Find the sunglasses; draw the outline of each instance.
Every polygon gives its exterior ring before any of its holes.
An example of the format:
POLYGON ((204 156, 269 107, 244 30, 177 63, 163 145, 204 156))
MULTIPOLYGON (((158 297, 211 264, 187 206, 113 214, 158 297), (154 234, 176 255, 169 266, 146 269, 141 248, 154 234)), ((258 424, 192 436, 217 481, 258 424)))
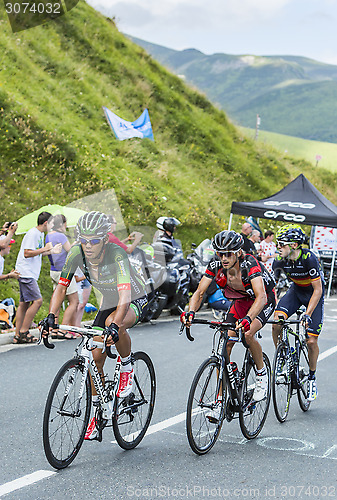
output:
POLYGON ((99 244, 104 238, 96 238, 88 239, 81 237, 80 239, 80 243, 86 246, 89 242, 91 246, 99 244))
POLYGON ((277 246, 278 248, 282 248, 290 244, 286 242, 283 242, 279 241, 278 243, 277 241, 277 246))
POLYGON ((228 251, 220 252, 216 252, 219 257, 225 257, 229 258, 236 254, 239 250, 235 250, 237 251, 228 251))

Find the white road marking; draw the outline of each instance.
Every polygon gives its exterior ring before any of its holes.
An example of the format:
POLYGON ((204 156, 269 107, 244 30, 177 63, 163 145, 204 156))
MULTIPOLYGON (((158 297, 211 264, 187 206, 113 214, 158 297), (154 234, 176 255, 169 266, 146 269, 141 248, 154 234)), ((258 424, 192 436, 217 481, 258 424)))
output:
POLYGON ((318 362, 337 352, 337 346, 335 346, 327 350, 320 354, 319 353, 318 362))
POLYGON ((28 486, 41 480, 56 474, 56 472, 52 471, 43 470, 39 470, 31 474, 26 475, 22 477, 4 484, 0 486, 0 497, 14 491, 24 487, 28 486))

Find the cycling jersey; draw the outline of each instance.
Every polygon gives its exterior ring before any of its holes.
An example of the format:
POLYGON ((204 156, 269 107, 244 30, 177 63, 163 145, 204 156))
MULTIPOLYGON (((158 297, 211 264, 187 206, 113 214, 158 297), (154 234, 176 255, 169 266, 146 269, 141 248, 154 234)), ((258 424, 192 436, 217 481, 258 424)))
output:
POLYGON ((97 274, 97 278, 94 277, 86 260, 85 255, 80 244, 74 245, 70 250, 60 276, 59 283, 64 286, 68 286, 78 266, 88 280, 103 296, 103 303, 100 309, 105 309, 117 306, 119 299, 118 292, 122 290, 130 290, 132 301, 146 296, 145 285, 141 277, 132 266, 129 261, 128 256, 122 248, 113 243, 107 243, 104 248, 102 262, 98 264, 97 274))
POLYGON ((245 290, 236 290, 227 285, 227 270, 223 268, 220 260, 216 257, 212 258, 205 272, 205 276, 211 279, 215 277, 216 284, 222 289, 225 297, 231 299, 235 299, 231 306, 227 315, 226 320, 233 323, 242 318, 246 315, 253 304, 256 297, 250 280, 260 276, 262 277, 267 297, 267 302, 256 318, 259 320, 263 327, 275 309, 276 301, 274 290, 275 282, 273 278, 268 272, 262 263, 258 261, 254 256, 247 254, 239 258, 241 276, 241 280, 245 290))
POLYGON ((205 272, 205 276, 211 279, 215 278, 216 283, 224 292, 225 297, 232 299, 243 297, 248 297, 255 298, 254 290, 251 283, 252 279, 261 276, 263 280, 266 293, 268 294, 273 291, 275 284, 274 278, 269 273, 263 264, 257 260, 254 256, 247 254, 239 258, 241 275, 241 279, 244 290, 233 290, 227 283, 227 270, 223 268, 221 262, 217 257, 213 257, 209 263, 205 272))
POLYGON ((276 307, 275 315, 279 312, 284 314, 288 318, 298 310, 301 305, 308 306, 310 300, 313 292, 312 282, 322 280, 322 295, 316 307, 311 316, 312 322, 307 330, 310 335, 318 336, 322 330, 324 310, 324 278, 322 270, 317 257, 308 249, 300 249, 299 257, 295 260, 283 259, 279 256, 273 261, 273 270, 283 269, 286 274, 293 282, 290 288, 284 296, 280 300, 276 307))
POLYGON ((311 283, 314 281, 321 280, 324 285, 324 278, 322 270, 316 255, 308 249, 300 249, 299 257, 295 260, 283 259, 279 256, 277 256, 273 263, 273 271, 279 269, 283 269, 288 278, 292 280, 297 287, 309 287, 312 294, 313 289, 311 283))

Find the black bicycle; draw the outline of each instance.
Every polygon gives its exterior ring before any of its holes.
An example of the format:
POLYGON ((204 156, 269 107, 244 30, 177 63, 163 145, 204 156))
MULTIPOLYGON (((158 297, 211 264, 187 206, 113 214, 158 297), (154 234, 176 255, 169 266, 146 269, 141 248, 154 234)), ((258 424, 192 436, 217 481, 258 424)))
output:
POLYGON ((276 350, 273 363, 272 389, 273 397, 273 404, 276 417, 281 423, 285 421, 289 413, 290 401, 293 394, 297 393, 300 408, 305 412, 309 409, 308 392, 309 360, 305 329, 299 328, 302 322, 299 318, 302 311, 297 311, 297 320, 287 320, 282 317, 278 320, 268 321, 268 323, 282 325, 281 338, 276 350), (294 346, 291 347, 290 336, 295 337, 294 346), (296 325, 295 332, 289 325, 296 325))
MULTIPOLYGON (((267 355, 263 352, 263 357, 267 372, 268 384, 265 398, 258 402, 254 401, 253 394, 256 383, 257 370, 245 339, 242 329, 238 332, 238 338, 228 337, 228 331, 237 329, 235 325, 230 323, 194 319, 193 324, 207 325, 214 330, 212 355, 201 364, 193 380, 188 399, 186 424, 188 441, 193 451, 197 454, 201 455, 210 451, 219 436, 224 419, 229 422, 235 418, 239 418, 240 427, 243 434, 247 439, 255 439, 261 431, 265 422, 269 408, 271 393, 271 367, 267 355), (240 342, 245 346, 246 350, 241 371, 235 370, 236 366, 230 362, 226 347, 229 340, 240 342), (220 417, 212 421, 211 414, 216 408, 220 417)), ((186 336, 191 341, 195 340, 190 333, 190 329, 186 327, 186 336)))

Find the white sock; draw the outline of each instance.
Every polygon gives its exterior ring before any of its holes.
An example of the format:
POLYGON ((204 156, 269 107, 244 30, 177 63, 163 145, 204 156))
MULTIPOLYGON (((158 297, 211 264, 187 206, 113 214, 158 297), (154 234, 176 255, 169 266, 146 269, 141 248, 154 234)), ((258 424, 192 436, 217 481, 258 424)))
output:
POLYGON ((99 401, 99 399, 98 395, 93 395, 92 398, 92 402, 93 406, 97 405, 99 401))
POLYGON ((266 373, 266 369, 264 365, 263 368, 261 370, 257 370, 257 374, 258 376, 262 376, 266 375, 267 371, 266 373))
POLYGON ((132 370, 131 359, 131 354, 126 357, 125 358, 121 357, 121 372, 128 372, 132 370))

